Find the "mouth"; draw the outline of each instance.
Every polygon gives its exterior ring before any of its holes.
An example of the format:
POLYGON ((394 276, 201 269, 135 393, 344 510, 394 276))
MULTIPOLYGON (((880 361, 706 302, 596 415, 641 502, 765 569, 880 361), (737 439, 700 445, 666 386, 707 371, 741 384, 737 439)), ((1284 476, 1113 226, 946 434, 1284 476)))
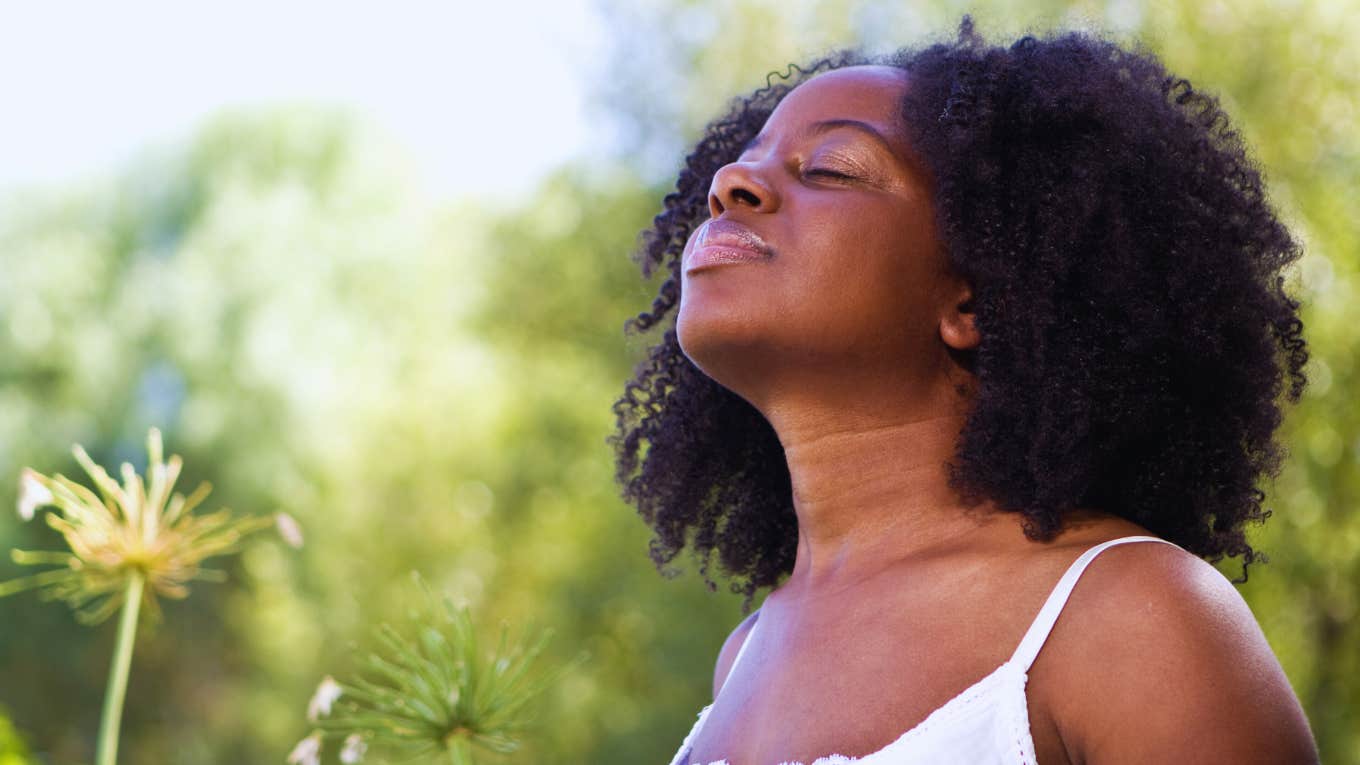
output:
POLYGON ((729 220, 709 219, 699 226, 692 239, 693 246, 684 262, 684 270, 689 273, 708 268, 723 265, 764 261, 774 257, 774 251, 759 235, 744 226, 729 220))

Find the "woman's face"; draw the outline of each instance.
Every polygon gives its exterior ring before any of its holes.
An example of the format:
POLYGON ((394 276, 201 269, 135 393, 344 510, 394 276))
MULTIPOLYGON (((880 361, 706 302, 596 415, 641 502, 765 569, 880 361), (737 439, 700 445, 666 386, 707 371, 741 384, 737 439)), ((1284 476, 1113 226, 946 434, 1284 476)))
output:
POLYGON ((682 298, 676 326, 682 350, 709 376, 756 404, 782 381, 802 385, 869 374, 889 374, 899 384, 931 383, 946 352, 939 333, 940 310, 958 295, 958 281, 950 278, 937 240, 927 176, 907 143, 898 107, 909 83, 905 72, 891 67, 859 66, 830 71, 799 85, 781 101, 753 142, 733 162, 718 170, 709 193, 710 219, 697 228, 682 253, 682 298))

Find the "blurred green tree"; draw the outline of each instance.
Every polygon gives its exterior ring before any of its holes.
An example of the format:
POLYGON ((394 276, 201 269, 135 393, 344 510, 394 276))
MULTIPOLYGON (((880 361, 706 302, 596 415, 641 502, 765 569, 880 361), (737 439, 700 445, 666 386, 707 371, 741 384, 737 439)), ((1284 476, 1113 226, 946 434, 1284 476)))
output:
MULTIPOLYGON (((93 189, 11 197, 0 234, 9 277, 0 289, 5 316, 0 442, 10 448, 0 490, 13 491, 20 464, 75 474, 65 449, 80 440, 97 461, 141 463, 135 446, 146 426, 157 423, 196 473, 186 481, 211 480, 220 503, 246 513, 290 512, 303 524, 308 544, 294 557, 269 544, 248 545, 230 575, 245 585, 223 594, 207 586, 193 602, 167 604, 167 623, 138 645, 124 722, 123 748, 128 762, 277 761, 306 730, 305 704, 316 678, 341 665, 373 624, 405 613, 398 588, 412 568, 472 607, 477 622, 552 625, 556 665, 585 648, 596 658, 561 683, 520 762, 638 761, 656 757, 683 700, 655 715, 654 688, 679 686, 712 657, 687 628, 664 633, 654 625, 704 623, 714 635, 728 619, 697 581, 685 595, 655 575, 646 556, 647 533, 615 496, 607 437, 615 388, 632 362, 620 326, 647 292, 626 256, 654 198, 630 173, 563 169, 521 210, 432 206, 403 173, 401 153, 343 114, 304 112, 224 116, 181 154, 164 156, 93 189)), ((81 633, 70 618, 32 599, 13 599, 0 617, 0 700, 14 704, 16 722, 54 763, 89 759, 111 634, 81 633)), ((48 529, 15 521, 0 523, 0 545, 53 547, 48 529)))

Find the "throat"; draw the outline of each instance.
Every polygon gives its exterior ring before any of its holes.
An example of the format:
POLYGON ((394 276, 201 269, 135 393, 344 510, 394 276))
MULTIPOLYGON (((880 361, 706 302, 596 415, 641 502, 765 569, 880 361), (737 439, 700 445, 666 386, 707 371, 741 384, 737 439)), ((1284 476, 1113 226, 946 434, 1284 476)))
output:
POLYGON ((855 580, 917 557, 925 557, 977 535, 997 522, 995 506, 987 501, 969 508, 949 483, 947 463, 953 456, 964 416, 943 416, 921 420, 812 435, 784 442, 799 533, 793 577, 811 585, 855 580))

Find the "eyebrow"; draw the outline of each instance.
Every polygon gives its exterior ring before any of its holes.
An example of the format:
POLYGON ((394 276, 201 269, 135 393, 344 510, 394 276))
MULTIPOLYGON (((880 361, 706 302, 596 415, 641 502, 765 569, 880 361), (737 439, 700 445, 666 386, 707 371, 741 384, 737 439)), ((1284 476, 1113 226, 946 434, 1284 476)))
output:
MULTIPOLYGON (((830 119, 815 122, 807 129, 806 134, 810 136, 817 136, 838 129, 850 128, 867 135, 877 142, 890 153, 895 154, 889 141, 879 130, 869 123, 852 119, 830 119)), ((756 148, 764 142, 765 135, 761 133, 751 139, 743 148, 743 152, 756 148)))

